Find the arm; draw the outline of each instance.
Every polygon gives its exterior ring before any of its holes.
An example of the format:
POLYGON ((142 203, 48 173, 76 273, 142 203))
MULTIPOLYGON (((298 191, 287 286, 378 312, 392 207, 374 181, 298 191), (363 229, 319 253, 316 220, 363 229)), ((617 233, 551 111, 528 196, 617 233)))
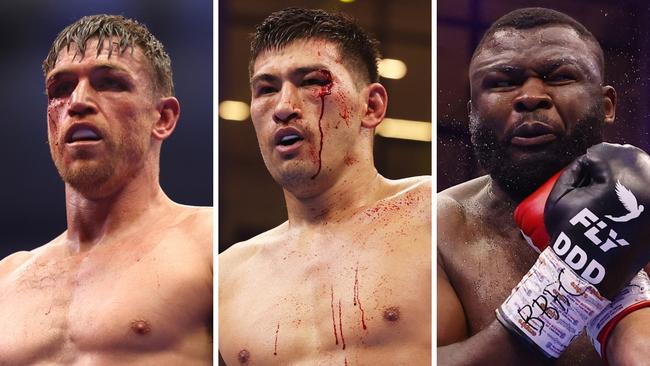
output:
POLYGON ((607 345, 607 350, 608 360, 610 365, 646 365, 650 357, 650 308, 644 308, 629 314, 619 322, 612 332, 607 345))
POLYGON ((437 346, 437 360, 440 365, 519 365, 523 364, 530 365, 541 365, 544 361, 536 352, 528 348, 520 341, 511 336, 499 322, 495 320, 486 328, 468 339, 465 316, 460 301, 451 285, 443 268, 440 264, 440 257, 437 269, 437 346))
MULTIPOLYGON (((538 365, 543 364, 544 360, 537 352, 529 348, 522 342, 513 336, 495 319, 487 328, 468 338, 467 322, 462 304, 448 278, 444 265, 444 260, 439 249, 438 253, 437 274, 437 349, 438 364, 443 365, 538 365)), ((438 195, 438 239, 439 245, 446 245, 458 239, 458 235, 465 223, 461 206, 454 200, 443 195, 438 195)))

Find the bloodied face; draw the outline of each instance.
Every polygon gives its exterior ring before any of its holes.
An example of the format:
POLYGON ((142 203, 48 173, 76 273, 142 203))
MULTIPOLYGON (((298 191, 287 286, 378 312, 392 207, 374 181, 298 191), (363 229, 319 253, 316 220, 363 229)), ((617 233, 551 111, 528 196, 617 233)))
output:
POLYGON ((360 135, 362 115, 365 107, 364 88, 354 73, 343 61, 337 46, 333 42, 317 39, 295 41, 278 50, 268 50, 261 53, 255 60, 251 82, 252 95, 251 102, 251 115, 264 161, 273 178, 285 188, 291 189, 338 176, 340 172, 350 167, 345 162, 355 158, 355 144, 360 135))
POLYGON ((472 139, 479 162, 507 193, 517 200, 531 193, 549 177, 586 151, 588 147, 601 141, 604 122, 614 122, 615 93, 612 87, 604 86, 595 45, 592 41, 586 40, 571 28, 562 26, 552 26, 529 29, 506 29, 495 32, 477 53, 470 66, 471 102, 470 125, 472 139))
POLYGON ((87 50, 82 58, 74 43, 62 50, 53 69, 46 75, 46 90, 48 98, 48 135, 51 154, 58 171, 66 183, 82 191, 97 189, 127 179, 141 169, 144 164, 147 150, 150 146, 152 126, 160 115, 156 108, 156 100, 153 95, 150 67, 140 48, 128 49, 122 53, 114 46, 109 58, 109 46, 105 44, 100 54, 96 56, 97 40, 92 38, 87 44, 87 50))

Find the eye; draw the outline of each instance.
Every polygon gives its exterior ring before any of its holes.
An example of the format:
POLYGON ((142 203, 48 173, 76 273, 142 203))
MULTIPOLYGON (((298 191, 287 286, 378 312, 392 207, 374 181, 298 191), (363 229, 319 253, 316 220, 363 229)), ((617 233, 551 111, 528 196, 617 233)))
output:
POLYGON ((47 89, 48 98, 50 99, 61 98, 70 95, 73 91, 76 85, 76 83, 72 81, 58 81, 60 82, 55 82, 49 85, 47 89))
POLYGON ((309 86, 311 85, 322 86, 326 85, 331 82, 330 81, 325 79, 317 78, 307 78, 303 80, 302 85, 309 86))
POLYGON ((261 96, 274 93, 278 90, 274 87, 269 85, 259 85, 254 88, 255 94, 255 96, 261 96))
POLYGON ((490 78, 485 80, 484 84, 485 88, 498 92, 503 91, 508 91, 514 88, 518 85, 517 81, 510 78, 490 78))
POLYGON ((552 85, 563 85, 576 81, 576 79, 572 74, 566 73, 555 73, 544 77, 545 82, 552 85))
POLYGON ((109 91, 122 91, 127 90, 127 86, 125 82, 120 79, 120 78, 112 76, 101 76, 93 83, 95 88, 98 90, 109 91))

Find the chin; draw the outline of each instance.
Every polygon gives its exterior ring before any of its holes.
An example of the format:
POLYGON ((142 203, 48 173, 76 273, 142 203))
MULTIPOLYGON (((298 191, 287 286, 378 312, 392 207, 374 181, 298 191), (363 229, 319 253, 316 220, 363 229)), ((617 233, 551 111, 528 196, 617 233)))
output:
POLYGON ((307 198, 313 196, 318 189, 319 184, 322 180, 323 171, 322 170, 316 178, 312 179, 316 171, 311 166, 308 170, 306 167, 301 169, 296 168, 292 169, 286 169, 280 172, 277 172, 272 175, 275 181, 285 190, 299 198, 307 198))
POLYGON ((114 162, 80 161, 76 161, 71 164, 63 164, 59 162, 55 162, 59 174, 65 183, 80 191, 84 191, 95 190, 104 185, 115 173, 115 166, 114 162))

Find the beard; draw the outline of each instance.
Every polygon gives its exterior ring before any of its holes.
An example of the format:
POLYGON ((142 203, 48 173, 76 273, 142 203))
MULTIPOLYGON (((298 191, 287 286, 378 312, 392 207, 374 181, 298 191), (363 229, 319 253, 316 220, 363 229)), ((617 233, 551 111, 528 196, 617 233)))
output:
POLYGON ((126 173, 133 176, 144 163, 146 150, 146 144, 139 140, 135 134, 127 133, 125 137, 121 138, 116 141, 109 138, 105 132, 102 142, 106 145, 107 155, 102 157, 93 156, 83 151, 76 152, 74 162, 68 163, 63 159, 65 146, 64 140, 60 140, 55 143, 50 142, 50 152, 56 168, 63 181, 78 191, 88 193, 100 190, 114 177, 119 175, 119 166, 127 166, 132 174, 126 173))
MULTIPOLYGON (((518 202, 531 194, 549 178, 554 174, 566 166, 576 158, 584 154, 589 147, 602 142, 604 125, 604 112, 602 106, 596 102, 575 125, 574 129, 549 144, 539 148, 532 148, 524 155, 516 158, 512 156, 510 141, 513 136, 505 136, 500 142, 495 132, 490 126, 497 125, 492 121, 484 120, 476 113, 470 113, 470 132, 475 154, 480 165, 496 182, 503 191, 514 200, 518 202)), ((536 120, 544 121, 543 116, 535 116, 536 120)))

